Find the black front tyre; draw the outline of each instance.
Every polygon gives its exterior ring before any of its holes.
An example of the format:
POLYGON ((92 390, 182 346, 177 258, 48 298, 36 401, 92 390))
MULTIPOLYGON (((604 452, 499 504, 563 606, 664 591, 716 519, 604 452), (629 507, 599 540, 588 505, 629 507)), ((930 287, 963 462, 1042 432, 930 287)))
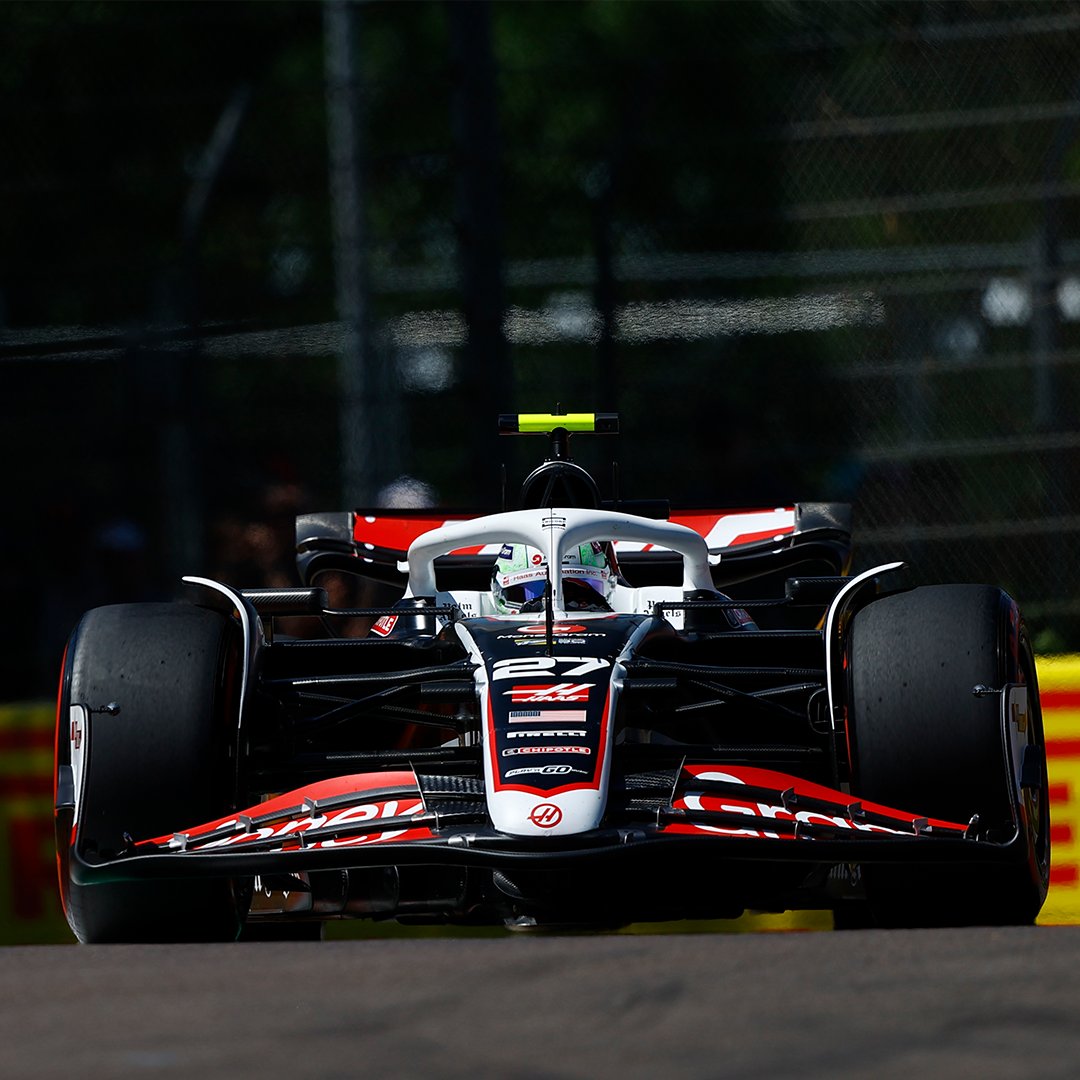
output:
POLYGON ((848 728, 853 794, 891 807, 965 824, 977 813, 980 833, 1003 842, 1013 835, 1011 790, 1015 788, 1002 739, 1000 693, 973 694, 976 685, 998 692, 1006 684, 1027 684, 1029 709, 1023 726, 1013 721, 1017 758, 1026 757, 1024 785, 1020 790, 1020 842, 1016 860, 1008 864, 864 865, 868 911, 837 914, 837 925, 921 926, 1031 924, 1047 896, 1050 858, 1048 791, 1042 721, 1034 659, 1021 617, 1013 600, 998 588, 979 585, 927 586, 876 600, 855 614, 848 639, 848 728))
MULTIPOLYGON (((125 833, 140 841, 210 821, 230 810, 235 765, 231 755, 239 688, 240 645, 238 628, 224 616, 189 604, 119 604, 89 611, 75 629, 66 652, 58 707, 57 772, 71 764, 71 705, 84 705, 92 710, 79 809, 78 835, 81 849, 90 860, 112 858, 125 849, 125 833), (115 703, 119 712, 96 711, 115 703)), ((62 806, 57 809, 56 830, 61 896, 70 927, 81 942, 210 941, 235 940, 242 923, 240 892, 230 880, 204 879, 150 880, 80 884, 70 879, 74 811, 62 806)))

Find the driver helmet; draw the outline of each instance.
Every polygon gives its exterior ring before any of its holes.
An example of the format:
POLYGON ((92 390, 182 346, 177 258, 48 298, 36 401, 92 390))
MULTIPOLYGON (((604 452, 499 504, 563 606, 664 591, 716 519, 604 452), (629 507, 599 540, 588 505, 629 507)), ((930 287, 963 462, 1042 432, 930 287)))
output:
MULTIPOLYGON (((546 556, 537 549, 520 544, 503 544, 493 568, 491 589, 495 607, 501 614, 516 614, 542 610, 544 593, 548 580, 546 556)), ((594 611, 611 611, 610 599, 617 581, 617 573, 610 545, 595 541, 573 548, 563 556, 562 576, 565 610, 594 611)))

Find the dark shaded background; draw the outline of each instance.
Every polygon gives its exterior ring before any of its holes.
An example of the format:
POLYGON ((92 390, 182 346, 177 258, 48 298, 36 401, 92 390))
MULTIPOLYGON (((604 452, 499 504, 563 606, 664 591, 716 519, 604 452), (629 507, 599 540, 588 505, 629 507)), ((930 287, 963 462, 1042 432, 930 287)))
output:
POLYGON ((5 480, 0 532, 0 588, 9 619, 0 658, 4 698, 47 696, 68 629, 90 604, 172 594, 181 573, 208 573, 245 586, 289 577, 292 514, 410 497, 496 508, 501 461, 519 478, 542 445, 494 436, 496 412, 554 408, 619 410, 625 434, 574 448, 606 480, 617 457, 622 493, 709 507, 834 498, 855 502, 860 564, 911 557, 921 578, 998 581, 1019 596, 1043 648, 1080 648, 1078 348, 1080 144, 1080 14, 1071 3, 476 3, 131 3, 65 2, 0 4, 0 131, 0 434, 5 480), (352 158, 331 157, 334 130, 352 133, 352 158))

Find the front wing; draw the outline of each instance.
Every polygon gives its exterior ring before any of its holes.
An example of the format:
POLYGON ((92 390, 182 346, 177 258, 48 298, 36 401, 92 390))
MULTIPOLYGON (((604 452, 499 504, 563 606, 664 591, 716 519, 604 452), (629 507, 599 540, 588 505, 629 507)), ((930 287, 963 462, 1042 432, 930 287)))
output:
POLYGON ((456 777, 422 776, 411 770, 357 774, 306 785, 237 814, 169 835, 132 842, 121 856, 98 862, 82 851, 76 834, 72 864, 73 878, 80 883, 167 877, 273 875, 400 864, 490 867, 511 864, 549 868, 600 859, 630 860, 655 856, 805 863, 922 862, 1009 862, 1024 856, 1018 828, 1006 839, 981 836, 973 826, 939 820, 875 804, 784 773, 747 766, 687 762, 676 772, 666 798, 645 792, 624 793, 611 807, 610 825, 577 835, 527 838, 499 833, 490 827, 479 783, 456 777))

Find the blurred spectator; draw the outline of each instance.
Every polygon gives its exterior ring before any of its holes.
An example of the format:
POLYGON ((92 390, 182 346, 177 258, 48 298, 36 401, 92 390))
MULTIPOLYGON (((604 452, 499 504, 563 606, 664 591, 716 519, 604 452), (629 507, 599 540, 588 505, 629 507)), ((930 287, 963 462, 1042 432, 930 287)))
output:
POLYGON ((40 584, 38 594, 37 670, 33 692, 46 693, 55 682, 66 641, 83 614, 91 608, 103 605, 168 599, 170 594, 158 578, 146 529, 137 519, 122 515, 109 519, 91 531, 88 544, 84 539, 87 532, 84 509, 65 504, 51 509, 43 543, 50 573, 40 584))
POLYGON ((93 580, 90 587, 100 596, 100 603, 125 603, 161 599, 161 590, 154 585, 147 537, 144 529, 136 521, 122 518, 104 524, 95 534, 92 550, 92 562, 93 580))

